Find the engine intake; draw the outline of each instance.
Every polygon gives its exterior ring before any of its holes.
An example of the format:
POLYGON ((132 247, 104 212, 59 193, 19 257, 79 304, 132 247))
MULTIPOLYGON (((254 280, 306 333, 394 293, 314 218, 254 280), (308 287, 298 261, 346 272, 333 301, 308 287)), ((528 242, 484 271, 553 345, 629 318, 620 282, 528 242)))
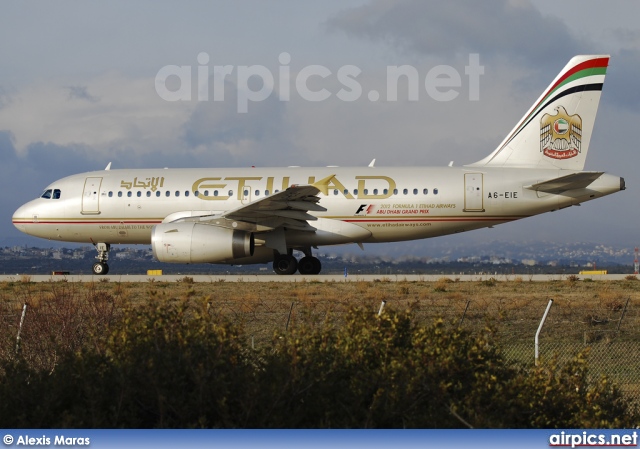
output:
POLYGON ((235 259, 253 256, 255 245, 253 233, 249 232, 199 223, 184 222, 182 223, 165 223, 157 225, 153 228, 151 239, 152 250, 155 258, 162 262, 177 263, 213 263, 230 262, 235 259))

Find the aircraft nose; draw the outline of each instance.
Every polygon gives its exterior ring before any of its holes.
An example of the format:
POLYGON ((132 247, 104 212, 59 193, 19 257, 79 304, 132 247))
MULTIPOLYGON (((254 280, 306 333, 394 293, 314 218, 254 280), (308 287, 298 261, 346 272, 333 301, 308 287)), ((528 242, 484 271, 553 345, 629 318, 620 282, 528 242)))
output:
POLYGON ((29 203, 26 203, 18 208, 14 213, 12 217, 12 222, 15 227, 22 232, 27 233, 26 228, 26 224, 29 222, 33 222, 33 215, 29 203))

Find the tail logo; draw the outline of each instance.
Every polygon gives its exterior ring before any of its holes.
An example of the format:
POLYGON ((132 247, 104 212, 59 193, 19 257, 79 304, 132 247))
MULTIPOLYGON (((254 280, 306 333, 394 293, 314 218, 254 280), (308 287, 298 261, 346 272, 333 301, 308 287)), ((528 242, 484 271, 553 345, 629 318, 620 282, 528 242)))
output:
POLYGON ((550 158, 561 160, 569 159, 577 156, 581 152, 582 124, 582 118, 577 114, 570 116, 562 105, 556 108, 556 113, 552 115, 546 114, 542 116, 540 126, 540 150, 546 156, 550 158))

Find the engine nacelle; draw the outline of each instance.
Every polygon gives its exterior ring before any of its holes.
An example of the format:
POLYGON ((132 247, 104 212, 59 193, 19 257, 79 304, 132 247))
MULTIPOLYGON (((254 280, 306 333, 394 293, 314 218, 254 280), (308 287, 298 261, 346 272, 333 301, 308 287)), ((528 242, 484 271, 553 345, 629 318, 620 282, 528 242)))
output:
POLYGON ((152 229, 151 242, 154 257, 162 262, 179 263, 213 263, 230 262, 235 259, 253 256, 255 244, 254 235, 250 232, 191 222, 184 222, 180 223, 165 223, 157 225, 152 229))

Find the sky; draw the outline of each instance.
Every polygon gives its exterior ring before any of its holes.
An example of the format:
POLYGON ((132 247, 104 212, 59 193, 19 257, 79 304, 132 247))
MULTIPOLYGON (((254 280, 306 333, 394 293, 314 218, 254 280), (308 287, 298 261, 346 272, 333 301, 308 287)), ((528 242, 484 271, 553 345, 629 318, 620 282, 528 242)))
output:
MULTIPOLYGON (((23 203, 38 196, 49 182, 75 173, 103 169, 111 161, 112 168, 366 165, 375 157, 377 166, 438 166, 471 164, 491 153, 571 57, 577 54, 611 54, 611 58, 585 169, 604 171, 626 178, 628 190, 576 207, 462 235, 432 239, 440 244, 451 242, 543 240, 549 242, 588 242, 632 246, 640 246, 637 191, 640 181, 636 133, 640 120, 640 95, 636 74, 640 72, 640 3, 629 0, 566 0, 560 3, 550 0, 459 0, 448 2, 413 0, 326 0, 318 3, 293 0, 184 1, 38 2, 29 0, 4 4, 0 20, 0 222, 0 245, 25 244, 48 247, 49 242, 21 235, 11 224, 11 214, 23 203), (388 66, 414 66, 421 81, 443 65, 461 75, 453 97, 443 100, 420 84, 415 92, 401 81, 396 101, 388 95, 387 70, 388 66), (476 92, 464 70, 475 54, 483 69, 476 92)), ((409 253, 428 253, 430 241, 393 247, 409 253)))

